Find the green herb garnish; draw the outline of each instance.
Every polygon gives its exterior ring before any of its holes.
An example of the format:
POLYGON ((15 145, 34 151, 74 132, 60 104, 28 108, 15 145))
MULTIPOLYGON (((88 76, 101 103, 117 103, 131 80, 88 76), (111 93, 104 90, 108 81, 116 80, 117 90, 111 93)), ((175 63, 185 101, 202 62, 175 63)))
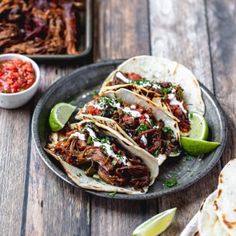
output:
POLYGON ((114 167, 117 163, 117 160, 115 159, 112 160, 112 164, 114 167))
POLYGON ((138 127, 136 132, 138 133, 136 134, 140 134, 144 131, 148 130, 149 128, 149 126, 147 124, 143 123, 141 123, 139 127, 138 127))
POLYGON ((158 157, 159 153, 160 153, 158 149, 153 153, 153 156, 158 157))
POLYGON ((167 133, 172 132, 172 129, 169 127, 164 127, 162 128, 163 132, 167 133))
POLYGON ((171 92, 173 88, 171 87, 167 87, 169 88, 162 88, 161 90, 164 95, 166 95, 170 93, 171 93, 171 92))
POLYGON ((94 98, 95 97, 98 95, 98 91, 96 90, 95 90, 91 92, 91 94, 94 98))
POLYGON ((164 185, 169 188, 176 186, 178 182, 177 181, 176 177, 174 176, 170 177, 169 179, 165 180, 164 185))
POLYGON ((101 179, 98 177, 93 176, 93 179, 97 181, 97 182, 101 182, 101 179))
POLYGON ((186 158, 184 158, 188 161, 191 161, 193 158, 190 156, 186 156, 186 158))
POLYGON ((130 82, 133 84, 134 84, 142 86, 146 84, 149 85, 151 85, 149 81, 146 79, 142 79, 140 80, 134 80, 130 82))
POLYGON ((87 140, 87 144, 90 145, 93 143, 92 137, 90 135, 87 140))
POLYGON ((118 193, 116 192, 112 192, 107 194, 112 197, 113 197, 118 193))
POLYGON ((149 123, 154 127, 155 125, 155 121, 154 123, 153 119, 149 119, 149 123))
POLYGON ((98 100, 99 104, 103 105, 107 105, 114 106, 115 104, 120 103, 118 99, 110 97, 105 96, 101 97, 100 96, 99 102, 98 100))

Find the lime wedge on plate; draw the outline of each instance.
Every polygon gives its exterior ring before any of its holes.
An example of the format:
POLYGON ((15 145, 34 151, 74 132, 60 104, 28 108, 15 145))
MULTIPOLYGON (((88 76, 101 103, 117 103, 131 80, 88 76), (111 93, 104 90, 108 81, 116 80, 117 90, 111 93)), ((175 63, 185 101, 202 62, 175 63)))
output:
POLYGON ((220 144, 219 142, 212 142, 201 140, 194 139, 187 137, 182 137, 180 138, 181 144, 183 148, 187 153, 191 155, 196 156, 208 153, 212 151, 217 148, 220 144))
POLYGON ((132 236, 155 236, 160 234, 166 230, 171 223, 174 217, 176 212, 176 208, 172 208, 156 215, 143 223, 134 230, 132 236))
POLYGON ((50 113, 49 120, 49 124, 52 131, 58 131, 62 129, 65 125, 76 108, 77 107, 70 105, 72 104, 62 103, 57 103, 52 109, 50 113))
POLYGON ((209 131, 208 125, 204 117, 201 115, 197 113, 190 113, 189 117, 191 125, 191 129, 189 137, 195 139, 203 140, 207 140, 209 131))

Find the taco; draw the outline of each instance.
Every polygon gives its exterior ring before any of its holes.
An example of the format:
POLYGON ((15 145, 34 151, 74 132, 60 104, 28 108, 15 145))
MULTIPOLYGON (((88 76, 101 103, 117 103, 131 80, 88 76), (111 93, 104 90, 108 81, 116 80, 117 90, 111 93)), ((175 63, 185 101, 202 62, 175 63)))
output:
POLYGON ((96 96, 92 101, 88 103, 80 110, 76 116, 77 119, 81 119, 88 118, 100 123, 108 126, 115 130, 132 143, 144 149, 158 160, 160 166, 166 159, 169 156, 177 156, 180 154, 179 141, 179 130, 176 121, 166 114, 164 110, 155 106, 147 99, 126 89, 120 89, 116 91, 110 91, 104 94, 104 96, 96 96))
POLYGON ((192 236, 197 235, 206 236, 211 235, 218 236, 231 236, 236 235, 236 184, 235 180, 236 176, 236 158, 227 163, 225 167, 221 171, 219 178, 218 187, 214 192, 209 195, 196 215, 188 224, 180 235, 181 236, 192 236))
POLYGON ((188 135, 190 131, 191 127, 189 119, 189 112, 196 112, 203 115, 205 109, 201 94, 199 83, 190 70, 178 63, 167 59, 150 56, 138 56, 130 59, 121 64, 117 69, 110 74, 103 84, 100 91, 100 95, 109 90, 116 90, 120 88, 125 88, 148 98, 155 104, 158 106, 165 106, 177 119, 179 128, 183 136, 184 135, 188 135))
POLYGON ((108 192, 117 192, 131 194, 138 194, 145 193, 158 175, 158 162, 150 155, 140 148, 135 146, 115 131, 104 125, 88 120, 84 120, 80 122, 68 125, 61 131, 50 134, 50 141, 45 148, 45 150, 60 162, 68 176, 79 186, 86 189, 108 192))

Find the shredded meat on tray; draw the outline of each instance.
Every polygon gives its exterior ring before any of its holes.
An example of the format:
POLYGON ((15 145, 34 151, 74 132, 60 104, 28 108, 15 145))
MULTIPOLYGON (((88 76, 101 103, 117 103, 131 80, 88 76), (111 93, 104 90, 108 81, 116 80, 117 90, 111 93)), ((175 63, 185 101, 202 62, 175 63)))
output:
POLYGON ((9 53, 36 54, 78 54, 78 27, 79 17, 78 12, 84 2, 81 0, 68 1, 50 0, 52 1, 42 0, 38 1, 34 0, 20 0, 16 1, 12 0, 2 0, 0 3, 0 52, 9 53))
POLYGON ((53 144, 53 149, 50 143, 48 146, 55 154, 59 155, 68 163, 77 167, 84 169, 88 176, 93 176, 96 172, 100 178, 107 183, 117 186, 131 186, 138 190, 143 190, 144 187, 149 185, 150 181, 150 172, 142 160, 134 155, 123 149, 121 145, 113 138, 104 137, 100 132, 93 127, 93 130, 96 134, 96 138, 91 139, 90 133, 85 128, 84 134, 84 140, 82 140, 77 136, 72 135, 78 131, 75 129, 70 131, 67 126, 66 128, 58 133, 59 137, 63 137, 55 144, 53 144), (103 145, 108 145, 111 150, 107 151, 103 145), (96 146, 96 142, 101 142, 101 146, 96 146))

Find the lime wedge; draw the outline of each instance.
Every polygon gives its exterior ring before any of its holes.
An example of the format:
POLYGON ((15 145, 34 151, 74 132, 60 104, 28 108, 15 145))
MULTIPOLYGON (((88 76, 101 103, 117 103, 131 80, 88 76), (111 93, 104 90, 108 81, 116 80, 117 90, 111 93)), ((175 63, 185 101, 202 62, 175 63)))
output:
POLYGON ((204 117, 201 115, 197 113, 190 113, 189 118, 190 118, 191 128, 191 129, 189 137, 195 139, 203 140, 207 140, 209 131, 208 125, 204 117))
POLYGON ((66 103, 59 103, 55 105, 51 110, 49 118, 49 124, 52 131, 58 131, 62 129, 65 125, 66 123, 69 119, 76 107, 66 103))
POLYGON ((166 230, 171 223, 174 217, 176 212, 176 208, 172 208, 156 215, 151 218, 143 223, 134 230, 132 236, 155 236, 160 234, 166 230))
POLYGON ((212 151, 217 148, 220 144, 219 142, 211 142, 202 140, 198 140, 187 137, 181 137, 180 141, 183 148, 187 153, 191 155, 196 156, 208 153, 212 151))

